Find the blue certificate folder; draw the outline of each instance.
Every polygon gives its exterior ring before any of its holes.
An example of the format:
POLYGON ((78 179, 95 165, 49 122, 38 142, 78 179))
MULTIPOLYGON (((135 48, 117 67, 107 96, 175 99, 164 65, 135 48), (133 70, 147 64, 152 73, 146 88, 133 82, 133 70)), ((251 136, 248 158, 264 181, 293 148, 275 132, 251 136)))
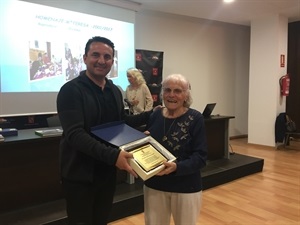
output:
POLYGON ((136 141, 146 137, 147 135, 125 124, 124 121, 119 121, 115 122, 109 123, 104 124, 94 127, 91 128, 91 133, 102 140, 107 142, 115 146, 119 147, 134 141, 136 141))
POLYGON ((3 128, 5 129, 0 129, 0 134, 4 137, 13 136, 17 136, 18 134, 18 130, 15 128, 3 128))

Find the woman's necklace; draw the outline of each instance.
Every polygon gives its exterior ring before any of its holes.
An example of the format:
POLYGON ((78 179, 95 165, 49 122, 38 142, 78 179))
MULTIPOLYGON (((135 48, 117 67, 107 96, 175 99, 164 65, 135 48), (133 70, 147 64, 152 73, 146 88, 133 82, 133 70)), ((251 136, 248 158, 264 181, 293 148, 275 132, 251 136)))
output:
POLYGON ((177 118, 173 120, 173 121, 170 126, 167 132, 165 131, 166 129, 166 121, 165 123, 166 118, 164 116, 164 135, 162 139, 163 143, 164 142, 168 140, 167 136, 169 133, 173 125, 177 119, 177 118))

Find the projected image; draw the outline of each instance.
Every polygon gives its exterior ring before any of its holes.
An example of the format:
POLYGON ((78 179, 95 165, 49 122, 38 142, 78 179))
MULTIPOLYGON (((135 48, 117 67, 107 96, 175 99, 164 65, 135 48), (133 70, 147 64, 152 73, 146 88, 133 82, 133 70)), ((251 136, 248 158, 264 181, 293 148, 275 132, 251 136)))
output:
POLYGON ((111 70, 107 76, 109 78, 117 78, 118 76, 118 52, 119 51, 115 50, 114 63, 111 69, 111 70))
POLYGON ((66 67, 65 72, 66 70, 65 76, 67 81, 71 80, 78 76, 79 76, 81 70, 85 69, 85 65, 83 61, 83 55, 84 49, 83 49, 77 44, 73 44, 73 45, 65 43, 65 53, 66 67))
MULTIPOLYGON (((67 82, 79 76, 80 72, 85 70, 86 66, 83 61, 83 57, 86 43, 91 38, 95 36, 102 36, 111 40, 117 49, 113 67, 107 77, 113 80, 114 84, 118 85, 120 89, 125 90, 128 84, 126 73, 127 69, 135 66, 134 28, 133 13, 128 14, 128 21, 124 21, 102 17, 102 12, 106 9, 93 10, 90 14, 88 9, 93 9, 96 3, 89 1, 85 1, 86 9, 82 9, 82 1, 72 1, 70 7, 74 11, 43 5, 43 1, 36 1, 42 4, 37 4, 26 1, 14 0, 6 0, 0 2, 0 35, 1 39, 0 46, 1 51, 0 64, 0 115, 5 115, 50 112, 56 112, 56 100, 57 94, 61 87, 67 82), (16 19, 16 15, 22 15, 20 18, 16 19)), ((45 1, 51 4, 56 5, 55 1, 45 1)))
POLYGON ((59 52, 55 52, 55 48, 52 48, 52 43, 35 40, 29 42, 29 66, 30 70, 29 72, 31 81, 41 79, 47 78, 55 76, 62 75, 62 58, 59 54, 59 52))

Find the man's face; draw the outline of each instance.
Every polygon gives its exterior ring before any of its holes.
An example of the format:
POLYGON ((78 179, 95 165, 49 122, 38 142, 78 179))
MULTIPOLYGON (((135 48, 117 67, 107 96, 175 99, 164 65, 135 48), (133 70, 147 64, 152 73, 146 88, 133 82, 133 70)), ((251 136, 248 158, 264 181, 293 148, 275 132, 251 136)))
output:
POLYGON ((87 69, 87 73, 88 75, 93 77, 96 79, 104 79, 105 77, 109 72, 110 71, 114 61, 113 58, 113 51, 111 47, 106 44, 99 42, 92 42, 89 49, 88 54, 83 56, 84 62, 86 65, 87 69))

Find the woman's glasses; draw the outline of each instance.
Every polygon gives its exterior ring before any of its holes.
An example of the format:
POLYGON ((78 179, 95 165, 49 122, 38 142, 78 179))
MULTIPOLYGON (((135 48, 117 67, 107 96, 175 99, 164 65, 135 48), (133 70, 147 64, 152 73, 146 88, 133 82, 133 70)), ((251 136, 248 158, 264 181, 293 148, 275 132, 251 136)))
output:
POLYGON ((174 89, 168 88, 163 88, 163 93, 165 94, 169 94, 173 93, 174 95, 178 95, 182 94, 185 90, 181 89, 176 89, 178 88, 174 89))

